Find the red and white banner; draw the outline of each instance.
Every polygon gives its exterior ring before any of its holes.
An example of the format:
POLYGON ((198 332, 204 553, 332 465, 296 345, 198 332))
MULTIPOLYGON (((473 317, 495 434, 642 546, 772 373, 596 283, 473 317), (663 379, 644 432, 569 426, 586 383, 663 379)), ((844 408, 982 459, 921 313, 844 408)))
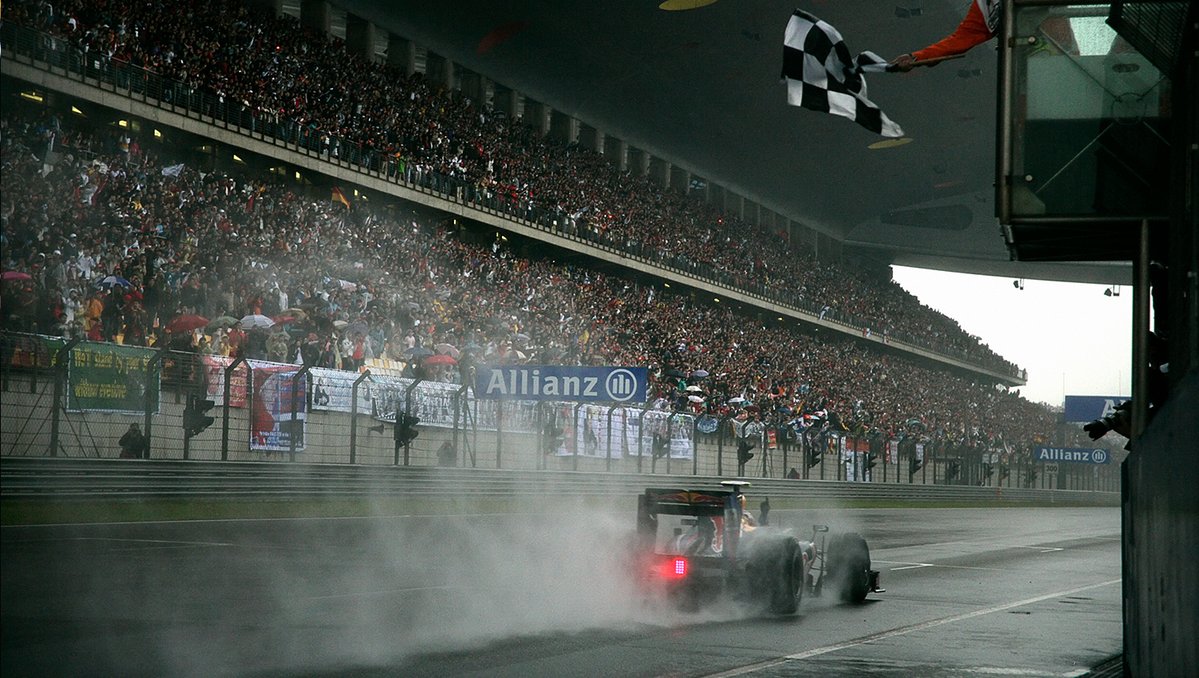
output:
POLYGON ((306 397, 306 378, 296 379, 297 366, 290 365, 269 365, 255 364, 253 371, 253 405, 250 420, 250 449, 257 451, 290 451, 294 438, 294 450, 303 450, 305 441, 304 435, 307 416, 306 397))

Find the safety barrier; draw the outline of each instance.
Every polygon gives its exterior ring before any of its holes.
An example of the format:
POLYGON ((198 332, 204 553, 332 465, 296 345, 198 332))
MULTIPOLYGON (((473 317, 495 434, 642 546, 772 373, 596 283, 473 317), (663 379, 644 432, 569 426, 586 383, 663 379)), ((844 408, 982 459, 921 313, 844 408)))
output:
MULTIPOLYGON (((0 499, 102 500, 163 498, 223 499, 247 498, 276 499, 396 497, 464 497, 485 498, 535 496, 563 497, 635 495, 648 486, 677 486, 701 489, 717 488, 722 478, 711 476, 664 477, 644 474, 555 471, 529 471, 408 467, 369 467, 339 464, 284 464, 249 462, 36 459, 0 457, 0 499)), ((1017 504, 1093 505, 1117 506, 1119 493, 936 485, 903 485, 775 479, 755 479, 753 495, 782 499, 834 501, 891 501, 920 503, 997 502, 1017 504)))

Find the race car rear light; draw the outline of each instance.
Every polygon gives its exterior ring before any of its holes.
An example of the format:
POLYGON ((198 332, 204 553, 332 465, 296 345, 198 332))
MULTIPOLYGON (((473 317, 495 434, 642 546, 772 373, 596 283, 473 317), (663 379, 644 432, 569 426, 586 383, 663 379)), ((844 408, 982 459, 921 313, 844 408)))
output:
POLYGON ((661 573, 663 577, 677 579, 687 576, 688 566, 687 558, 679 557, 674 557, 665 560, 662 565, 661 573))

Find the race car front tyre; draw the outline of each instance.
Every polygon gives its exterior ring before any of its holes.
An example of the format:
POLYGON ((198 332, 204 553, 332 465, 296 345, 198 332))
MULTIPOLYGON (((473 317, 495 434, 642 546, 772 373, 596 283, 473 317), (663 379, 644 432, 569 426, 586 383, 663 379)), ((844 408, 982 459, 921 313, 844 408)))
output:
POLYGON ((864 601, 870 589, 871 565, 868 546, 863 538, 858 533, 844 533, 834 536, 829 542, 826 553, 827 564, 830 581, 842 602, 859 603, 864 601))

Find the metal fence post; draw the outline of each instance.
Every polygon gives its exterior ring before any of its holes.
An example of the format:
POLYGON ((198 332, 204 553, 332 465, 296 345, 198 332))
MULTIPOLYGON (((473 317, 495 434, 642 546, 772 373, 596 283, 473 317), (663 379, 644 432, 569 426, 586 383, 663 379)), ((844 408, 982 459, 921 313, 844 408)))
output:
POLYGON ((698 450, 699 444, 697 427, 699 418, 694 416, 692 419, 692 428, 691 432, 692 438, 692 454, 693 456, 692 471, 693 476, 698 475, 698 450))
POLYGON ((727 416, 719 419, 717 441, 717 476, 723 476, 723 444, 725 435, 726 425, 730 418, 727 416))
MULTIPOLYGON (((466 388, 464 384, 461 388, 454 392, 452 399, 454 412, 451 433, 451 446, 454 452, 456 466, 457 464, 458 436, 459 432, 458 428, 462 413, 462 398, 466 388)), ((465 454, 463 454, 462 467, 466 466, 465 454)))
MULTIPOLYGON (((927 484, 928 463, 930 459, 925 459, 921 466, 922 484, 927 484)), ((926 442, 925 452, 927 457, 932 451, 932 445, 927 443, 926 442)), ((935 455, 932 460, 935 464, 935 455)))
MULTIPOLYGON (((411 397, 413 392, 417 387, 424 380, 423 377, 417 376, 405 391, 405 397, 404 413, 405 417, 411 416, 411 397)), ((403 466, 408 466, 410 462, 410 440, 404 440, 403 466)), ((396 449, 396 457, 395 461, 398 466, 398 459, 399 449, 397 444, 396 449)))
MULTIPOLYGON (((145 446, 141 453, 146 460, 151 457, 153 415, 160 402, 151 403, 150 394, 151 375, 156 367, 160 368, 167 349, 165 344, 147 362, 145 368, 145 395, 143 428, 146 441, 145 446)), ((156 389, 155 393, 160 396, 160 391, 156 389)), ((161 389, 161 379, 159 379, 159 386, 161 389)))
POLYGON ((607 419, 607 429, 606 462, 605 469, 608 473, 611 471, 612 459, 612 422, 613 416, 618 406, 610 406, 609 409, 607 419))
POLYGON ((496 415, 496 469, 502 468, 502 449, 503 427, 503 400, 494 400, 496 415))
POLYGON ((63 407, 63 399, 69 367, 71 352, 81 339, 73 338, 57 350, 53 356, 51 363, 53 370, 53 397, 51 419, 51 438, 49 452, 49 456, 56 457, 59 449, 59 435, 61 411, 63 407))
POLYGON ((251 420, 254 409, 255 395, 255 369, 253 363, 247 359, 245 364, 246 378, 245 410, 251 420))
POLYGON ((637 462, 637 472, 642 473, 643 463, 642 459, 643 455, 644 427, 644 419, 646 414, 649 410, 649 404, 644 408, 643 408, 639 416, 638 429, 638 436, 637 447, 638 451, 637 462))
MULTIPOLYGON (((572 470, 577 471, 580 452, 578 448, 578 430, 580 426, 580 421, 579 417, 580 409, 584 406, 585 402, 578 402, 574 408, 574 422, 576 433, 575 453, 573 456, 572 470)), ((583 440, 585 449, 586 443, 586 432, 584 430, 583 440)))
MULTIPOLYGON (((221 461, 228 461, 229 424, 231 391, 231 383, 233 374, 235 370, 241 363, 245 362, 244 356, 239 356, 224 370, 223 397, 222 436, 221 451, 221 461)), ((247 365, 247 390, 250 388, 247 365)))
POLYGON ((289 434, 289 461, 295 463, 297 431, 298 411, 296 400, 298 388, 301 378, 304 378, 304 394, 303 394, 306 411, 309 400, 309 390, 306 376, 310 369, 311 365, 304 365, 301 369, 291 375, 291 428, 289 434))
MULTIPOLYGON (((477 410, 475 416, 471 417, 471 405, 472 401, 468 394, 472 387, 473 379, 466 379, 456 395, 457 406, 462 408, 462 421, 463 425, 462 438, 462 466, 465 467, 467 463, 467 453, 469 449, 470 459, 470 466, 473 468, 477 466, 477 460, 475 452, 477 445, 477 410), (473 441, 468 437, 466 429, 469 425, 476 435, 473 441)), ((456 451, 458 443, 455 423, 455 430, 454 445, 456 451)))
POLYGON ((545 415, 545 401, 539 401, 534 405, 535 421, 534 425, 536 440, 536 448, 535 469, 540 470, 545 469, 545 457, 548 453, 545 431, 548 424, 545 415))
POLYGON ((765 478, 769 477, 768 462, 769 452, 767 448, 767 425, 763 423, 758 434, 758 448, 761 455, 762 467, 762 473, 761 477, 765 478))
POLYGON ((671 467, 671 450, 673 443, 673 429, 675 414, 672 413, 667 416, 666 436, 667 440, 667 445, 665 453, 666 459, 666 472, 669 476, 672 472, 671 467))
POLYGON ((789 474, 788 456, 790 443, 785 429, 780 429, 776 428, 776 439, 782 450, 783 457, 782 472, 782 477, 786 478, 789 474))
POLYGON ((358 378, 353 382, 351 392, 351 410, 350 433, 350 456, 349 463, 356 464, 357 423, 358 407, 358 394, 361 383, 366 379, 370 377, 370 369, 364 369, 358 378))

